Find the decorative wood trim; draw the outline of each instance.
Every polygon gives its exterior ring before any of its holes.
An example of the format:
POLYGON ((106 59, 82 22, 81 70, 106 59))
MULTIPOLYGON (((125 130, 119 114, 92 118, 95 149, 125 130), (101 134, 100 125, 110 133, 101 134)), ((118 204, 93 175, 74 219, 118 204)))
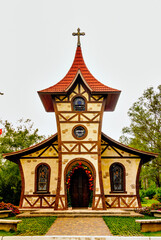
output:
POLYGON ((82 142, 75 140, 71 141, 61 141, 61 144, 66 143, 70 143, 75 144, 84 143, 82 144, 91 143, 96 144, 99 142, 97 141, 80 141, 82 142))
MULTIPOLYGON (((101 152, 101 154, 103 154, 109 146, 109 144, 106 144, 108 145, 104 145, 106 146, 101 152)), ((102 156, 101 156, 101 158, 106 158, 102 156)), ((101 145, 102 147, 102 144, 101 145)))
MULTIPOLYGON (((94 110, 86 111, 72 111, 68 110, 70 111, 57 111, 58 114, 66 113, 70 114, 68 113, 74 113, 78 115, 80 115, 84 113, 84 114, 89 113, 100 113, 100 111, 94 111, 96 110, 92 111, 94 110)), ((101 101, 100 104, 102 104, 101 101)), ((69 103, 71 103, 70 101, 69 103)), ((90 101, 89 103, 91 103, 90 101)), ((59 101, 59 103, 60 103, 60 102, 59 101)), ((64 102, 63 101, 63 103, 64 103, 64 102)), ((66 102, 65 101, 65 103, 66 103, 66 102)))
POLYGON ((133 156, 129 157, 131 156, 127 157, 129 156, 122 157, 112 156, 103 156, 100 158, 105 159, 140 159, 140 157, 135 157, 133 156))
MULTIPOLYGON (((72 142, 72 143, 74 146, 70 149, 64 144, 69 144, 69 142, 62 142, 61 147, 64 147, 65 148, 67 152, 61 151, 59 152, 64 155, 69 154, 86 154, 90 153, 91 154, 96 154, 94 155, 98 154, 98 150, 96 150, 96 151, 91 152, 96 146, 97 148, 98 149, 98 145, 99 144, 95 143, 94 144, 89 150, 85 145, 85 142, 84 141, 82 142, 72 142), (73 152, 73 150, 77 147, 78 147, 78 151, 77 152, 73 152), (86 150, 87 151, 81 151, 81 146, 86 150)), ((88 141, 88 145, 90 143, 93 143, 92 141, 88 141)))
POLYGON ((50 159, 48 158, 53 159, 58 159, 60 157, 56 156, 54 157, 50 156, 46 157, 45 156, 43 157, 21 157, 21 159, 50 159))
POLYGON ((110 205, 107 201, 106 199, 105 203, 106 201, 106 207, 109 208, 109 207, 112 208, 131 208, 131 205, 135 202, 133 201, 138 200, 136 195, 105 195, 105 199, 113 197, 114 199, 111 203, 110 205), (128 198, 130 198, 128 197, 132 198, 130 202, 128 203, 123 199, 128 198), (118 206, 113 207, 116 201, 118 201, 118 206), (124 204, 125 206, 126 204, 126 207, 124 206, 121 207, 121 200, 124 204))
POLYGON ((17 162, 19 167, 21 178, 21 193, 19 207, 23 207, 22 206, 24 195, 25 182, 22 166, 19 158, 17 162))
POLYGON ((142 166, 144 161, 141 159, 138 167, 136 179, 136 193, 138 202, 139 208, 142 207, 140 198, 139 189, 139 180, 141 169, 142 166))
MULTIPOLYGON (((62 155, 63 154, 59 153, 59 159, 58 174, 57 188, 56 193, 55 207, 53 208, 56 210, 58 209, 58 205, 60 194, 61 183, 62 169, 62 155)), ((59 121, 59 119, 57 105, 57 104, 55 100, 55 98, 53 98, 53 103, 55 111, 57 125, 58 135, 58 152, 62 151, 61 150, 61 134, 60 129, 61 131, 59 121)))
POLYGON ((81 121, 80 118, 79 120, 80 116, 79 114, 78 117, 78 121, 68 121, 70 120, 62 121, 58 121, 61 123, 73 123, 71 124, 75 123, 79 124, 78 123, 84 124, 91 123, 100 123, 100 121, 92 121, 94 120, 86 121, 81 121))
POLYGON ((133 197, 137 197, 137 195, 135 194, 131 195, 133 194, 123 194, 117 193, 119 194, 107 194, 106 193, 105 198, 112 197, 122 197, 126 198, 133 197))
POLYGON ((114 148, 111 144, 110 147, 121 157, 123 157, 123 155, 119 153, 120 152, 116 150, 115 147, 114 148))
MULTIPOLYGON (((103 101, 104 100, 100 101, 87 101, 86 99, 86 103, 102 103, 103 101)), ((71 101, 56 101, 56 103, 71 103, 72 99, 71 101)), ((76 99, 77 96, 84 97, 85 99, 84 95, 81 95, 86 92, 82 92, 84 93, 80 94, 74 93, 76 94, 78 94, 73 97, 74 98, 75 97, 76 99)), ((72 112, 78 112, 73 110, 72 110, 72 112)), ((80 111, 83 112, 87 112, 85 111, 80 111)), ((96 95, 96 94, 95 93, 95 95, 96 95)), ((63 110, 63 112, 64 112, 64 111, 63 110)))
POLYGON ((105 198, 104 193, 103 180, 102 173, 101 158, 101 135, 102 123, 102 119, 105 106, 106 101, 106 97, 104 97, 103 103, 102 105, 100 117, 100 121, 98 133, 98 172, 99 176, 100 190, 102 201, 103 208, 104 210, 106 209, 105 198))
MULTIPOLYGON (((29 204, 31 208, 54 208, 55 200, 50 204, 47 200, 46 197, 54 197, 55 199, 56 195, 46 194, 34 194, 32 195, 24 195, 23 201, 24 200, 29 204), (37 199, 33 202, 35 203, 31 203, 29 199, 27 198, 32 198, 33 196, 34 198, 37 197, 37 199), (42 200, 44 200, 48 206, 43 206, 42 204, 42 200), (40 204, 39 206, 35 206, 39 200, 40 200, 40 204)), ((29 208, 27 207, 22 207, 25 208, 29 208)))

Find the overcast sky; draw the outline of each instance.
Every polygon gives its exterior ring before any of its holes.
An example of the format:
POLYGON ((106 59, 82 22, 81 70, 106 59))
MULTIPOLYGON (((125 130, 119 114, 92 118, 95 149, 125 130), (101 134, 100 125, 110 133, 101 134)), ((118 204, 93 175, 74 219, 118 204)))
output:
POLYGON ((36 91, 46 88, 55 84, 65 76, 73 61, 75 54, 77 39, 71 35, 79 27, 86 35, 81 38, 81 43, 84 60, 88 68, 97 79, 108 86, 122 91, 118 103, 114 112, 104 112, 103 132, 116 140, 120 138, 122 128, 130 123, 127 115, 127 111, 132 105, 142 94, 145 89, 152 86, 156 89, 161 82, 161 0, 70 0, 0 0, 0 92, 4 92, 4 95, 0 95, 0 119, 9 121, 15 124, 17 120, 23 117, 24 119, 29 118, 35 123, 35 128, 39 128, 39 133, 48 136, 57 132, 56 126, 55 113, 46 113, 36 91))

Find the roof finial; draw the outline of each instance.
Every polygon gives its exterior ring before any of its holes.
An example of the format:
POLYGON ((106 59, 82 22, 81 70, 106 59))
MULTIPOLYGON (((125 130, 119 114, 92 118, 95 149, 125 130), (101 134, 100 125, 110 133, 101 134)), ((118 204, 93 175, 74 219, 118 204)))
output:
POLYGON ((81 45, 80 40, 80 36, 84 36, 85 34, 83 31, 81 34, 80 29, 79 27, 77 30, 77 33, 72 33, 73 36, 78 36, 78 39, 77 46, 80 46, 81 45))

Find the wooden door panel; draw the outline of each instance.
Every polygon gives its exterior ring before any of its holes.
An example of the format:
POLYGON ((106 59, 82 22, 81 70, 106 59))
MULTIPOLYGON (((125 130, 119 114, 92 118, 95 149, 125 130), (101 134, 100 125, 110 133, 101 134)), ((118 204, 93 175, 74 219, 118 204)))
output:
POLYGON ((74 173, 71 178, 71 183, 69 192, 70 192, 72 207, 88 207, 89 203, 90 194, 89 189, 89 182, 88 177, 83 169, 76 169, 74 173))

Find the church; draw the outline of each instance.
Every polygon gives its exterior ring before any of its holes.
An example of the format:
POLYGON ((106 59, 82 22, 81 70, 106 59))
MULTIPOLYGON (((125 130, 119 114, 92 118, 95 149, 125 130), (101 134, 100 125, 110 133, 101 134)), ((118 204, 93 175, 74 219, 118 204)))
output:
POLYGON ((54 210, 63 210, 79 208, 89 208, 93 210, 105 210, 109 208, 134 208, 141 207, 139 192, 139 176, 142 165, 156 157, 156 154, 142 151, 126 146, 112 139, 101 131, 103 115, 104 112, 110 111, 114 111, 121 92, 121 91, 110 87, 103 84, 92 75, 85 64, 82 53, 80 41, 80 36, 86 34, 80 32, 79 27, 77 33, 73 33, 78 39, 75 57, 72 65, 65 77, 56 84, 38 92, 38 93, 46 112, 55 112, 57 124, 57 133, 45 140, 35 145, 23 150, 11 153, 3 154, 5 158, 19 165, 21 175, 22 185, 20 203, 20 208, 51 208, 54 210))

